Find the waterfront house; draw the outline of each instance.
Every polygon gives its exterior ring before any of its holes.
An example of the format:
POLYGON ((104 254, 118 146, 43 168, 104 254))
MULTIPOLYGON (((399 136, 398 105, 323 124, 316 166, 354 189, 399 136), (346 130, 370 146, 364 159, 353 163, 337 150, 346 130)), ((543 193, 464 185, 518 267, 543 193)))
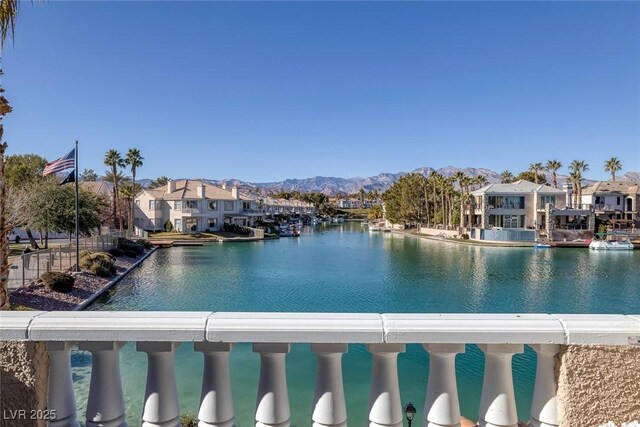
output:
POLYGON ((582 189, 581 204, 590 204, 596 216, 601 220, 606 221, 615 228, 625 228, 638 227, 640 218, 638 214, 640 200, 640 186, 638 183, 629 181, 597 181, 586 186, 582 189))
POLYGON ((479 240, 514 241, 534 241, 538 236, 538 232, 570 221, 574 216, 589 215, 589 212, 566 212, 565 192, 548 185, 534 183, 524 180, 519 180, 513 183, 503 184, 490 184, 470 193, 475 199, 475 205, 473 215, 473 230, 470 237, 479 240))
POLYGON ((229 190, 225 184, 220 187, 203 181, 187 179, 167 182, 166 186, 153 189, 144 189, 135 198, 135 225, 142 229, 152 231, 164 230, 168 221, 176 231, 185 232, 217 231, 221 229, 223 223, 231 223, 244 226, 254 226, 261 221, 274 214, 311 214, 315 211, 312 204, 294 200, 277 199, 244 193, 234 186, 229 190))
POLYGON ((135 225, 142 229, 155 231, 164 229, 168 221, 175 230, 182 232, 196 232, 220 230, 224 222, 242 225, 252 225, 255 220, 241 211, 249 207, 250 200, 243 200, 237 187, 233 187, 230 191, 203 181, 186 179, 175 181, 171 180, 164 186, 153 189, 143 189, 135 198, 135 225))

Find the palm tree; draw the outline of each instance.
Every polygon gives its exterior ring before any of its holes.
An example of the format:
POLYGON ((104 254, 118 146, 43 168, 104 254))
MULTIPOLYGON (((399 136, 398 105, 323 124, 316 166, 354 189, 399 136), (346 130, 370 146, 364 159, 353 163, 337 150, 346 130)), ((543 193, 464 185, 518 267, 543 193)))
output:
MULTIPOLYGON (((132 174, 132 189, 136 189, 136 183, 135 181, 137 168, 142 167, 144 158, 141 155, 140 151, 136 148, 132 148, 128 150, 127 155, 125 159, 125 163, 130 166, 132 174)), ((130 231, 133 229, 134 219, 134 205, 133 200, 130 205, 129 216, 128 228, 130 231)), ((135 195, 134 193, 131 200, 135 199, 135 195)))
MULTIPOLYGON (((8 310, 10 306, 7 285, 9 270, 8 257, 9 259, 9 247, 7 235, 10 229, 10 225, 6 223, 6 193, 4 171, 4 153, 8 146, 6 142, 2 142, 3 132, 3 125, 2 121, 5 115, 12 111, 7 99, 3 96, 4 90, 0 85, 0 310, 8 310)), ((17 0, 2 0, 0 7, 0 57, 5 44, 8 34, 13 35, 17 10, 19 3, 17 0)), ((2 70, 0 66, 0 77, 2 74, 2 70)))
POLYGON ((460 227, 464 227, 464 184, 466 176, 463 171, 456 171, 452 176, 458 183, 460 191, 460 227))
POLYGON ((529 165, 529 171, 533 173, 534 177, 534 180, 535 184, 538 184, 538 172, 543 169, 542 163, 538 163, 540 162, 536 163, 533 163, 529 165))
POLYGON ((512 183, 514 180, 514 176, 510 171, 506 170, 500 173, 500 175, 501 183, 505 184, 508 183, 512 183))
POLYGON ((111 168, 110 172, 110 176, 113 187, 113 213, 114 225, 118 226, 119 225, 122 230, 122 222, 119 220, 117 208, 118 204, 118 189, 119 181, 115 178, 119 176, 118 167, 125 167, 126 165, 119 152, 114 149, 110 149, 106 154, 104 160, 105 165, 111 168))
POLYGON ((554 187, 557 188, 557 170, 558 170, 562 167, 562 163, 560 161, 554 160, 549 160, 546 164, 544 169, 552 174, 552 182, 554 187))
POLYGON ((574 205, 578 205, 578 201, 581 201, 582 191, 582 183, 583 177, 582 173, 589 169, 589 165, 585 161, 581 160, 575 160, 571 162, 569 167, 570 171, 570 180, 573 186, 574 200, 574 205))
POLYGON ((612 181, 616 182, 615 176, 616 172, 620 171, 622 169, 622 165, 620 161, 615 157, 611 158, 605 162, 604 166, 604 170, 611 173, 612 181))

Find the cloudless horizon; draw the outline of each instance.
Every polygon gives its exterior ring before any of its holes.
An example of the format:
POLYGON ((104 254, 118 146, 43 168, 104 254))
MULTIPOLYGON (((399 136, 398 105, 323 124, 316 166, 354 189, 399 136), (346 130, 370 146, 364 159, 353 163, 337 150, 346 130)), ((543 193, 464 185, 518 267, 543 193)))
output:
POLYGON ((406 172, 424 166, 439 168, 449 165, 521 172, 531 163, 561 160, 563 175, 572 159, 583 159, 589 164, 588 179, 608 179, 603 162, 614 155, 623 163, 621 174, 640 169, 640 2, 65 2, 51 1, 44 3, 21 2, 14 39, 3 50, 3 86, 14 111, 5 118, 5 138, 9 145, 8 154, 35 153, 52 160, 69 152, 77 138, 80 142, 80 171, 87 168, 102 174, 104 153, 113 147, 125 155, 128 148, 139 148, 145 160, 137 175, 142 179, 160 176, 223 179, 265 182, 317 176, 364 177, 386 172, 406 172))

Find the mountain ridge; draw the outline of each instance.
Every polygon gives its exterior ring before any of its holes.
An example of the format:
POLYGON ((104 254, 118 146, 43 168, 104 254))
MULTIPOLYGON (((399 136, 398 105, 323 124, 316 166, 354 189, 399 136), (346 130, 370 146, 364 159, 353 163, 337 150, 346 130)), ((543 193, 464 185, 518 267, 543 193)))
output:
MULTIPOLYGON (((407 172, 399 172, 395 173, 383 172, 373 176, 365 177, 353 177, 349 178, 321 176, 302 178, 291 178, 279 181, 263 182, 264 183, 244 181, 234 178, 216 180, 212 179, 199 178, 215 185, 237 186, 243 189, 257 192, 280 191, 320 192, 329 195, 335 195, 339 193, 353 194, 362 189, 366 191, 378 190, 380 192, 384 192, 401 177, 409 173, 419 173, 427 177, 433 170, 447 178, 460 171, 471 177, 484 175, 489 183, 500 183, 500 173, 486 168, 480 168, 448 166, 436 169, 428 166, 423 166, 407 172)), ((640 172, 628 172, 618 177, 618 181, 632 181, 640 183, 640 172)), ((557 174, 559 186, 565 183, 567 175, 557 174)), ((137 181, 146 188, 151 179, 141 179, 137 181)), ((551 174, 547 172, 542 172, 547 177, 547 181, 551 182, 551 174)), ((595 180, 584 179, 585 185, 595 180)))

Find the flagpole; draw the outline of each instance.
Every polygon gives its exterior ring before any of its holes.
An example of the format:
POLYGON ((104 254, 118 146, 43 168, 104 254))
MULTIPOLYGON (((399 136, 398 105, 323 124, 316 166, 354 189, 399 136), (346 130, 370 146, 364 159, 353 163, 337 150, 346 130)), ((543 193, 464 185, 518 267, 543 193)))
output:
POLYGON ((75 217, 76 251, 76 272, 80 272, 79 263, 79 251, 80 253, 79 244, 79 194, 78 171, 78 142, 76 139, 75 144, 75 217))

